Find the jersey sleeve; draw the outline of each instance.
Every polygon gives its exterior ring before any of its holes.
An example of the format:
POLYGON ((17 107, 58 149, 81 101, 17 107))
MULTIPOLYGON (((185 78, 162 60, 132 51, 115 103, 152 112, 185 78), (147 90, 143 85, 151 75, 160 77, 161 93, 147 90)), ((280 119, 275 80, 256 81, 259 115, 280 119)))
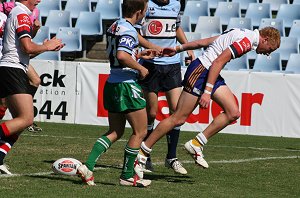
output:
POLYGON ((231 51, 233 59, 240 57, 250 51, 251 49, 252 44, 251 44, 250 40, 246 37, 244 37, 244 38, 238 41, 236 41, 229 46, 229 48, 231 51))
POLYGON ((123 33, 125 34, 120 35, 119 38, 117 50, 118 50, 124 51, 130 54, 134 53, 134 49, 136 48, 138 44, 137 37, 137 32, 131 31, 127 31, 123 33))
POLYGON ((17 15, 17 19, 16 32, 18 38, 20 39, 24 37, 28 37, 32 38, 31 35, 31 29, 32 25, 30 19, 30 18, 27 14, 23 13, 21 13, 17 15))

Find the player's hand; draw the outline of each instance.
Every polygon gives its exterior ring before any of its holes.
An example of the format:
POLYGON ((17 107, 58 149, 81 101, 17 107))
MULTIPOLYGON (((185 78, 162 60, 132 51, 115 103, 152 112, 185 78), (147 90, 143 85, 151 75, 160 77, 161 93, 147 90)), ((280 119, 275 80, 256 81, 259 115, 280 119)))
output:
POLYGON ((166 48, 162 49, 162 56, 168 57, 173 56, 177 53, 175 49, 173 48, 166 48))
POLYGON ((156 57, 161 56, 161 51, 154 49, 146 49, 140 52, 140 56, 138 57, 145 59, 152 59, 156 57))
POLYGON ((201 108, 205 109, 209 107, 210 99, 211 99, 211 95, 206 93, 203 93, 199 101, 199 104, 201 108))
POLYGON ((49 40, 45 40, 43 43, 43 46, 44 44, 47 48, 47 51, 58 51, 66 45, 64 44, 63 44, 61 39, 56 39, 58 38, 54 37, 53 38, 49 40))
POLYGON ((149 73, 148 69, 146 69, 146 68, 142 66, 140 70, 139 69, 140 80, 142 80, 146 78, 146 77, 149 73))
POLYGON ((185 57, 185 65, 189 65, 195 58, 195 56, 192 50, 188 50, 187 53, 188 57, 185 57))

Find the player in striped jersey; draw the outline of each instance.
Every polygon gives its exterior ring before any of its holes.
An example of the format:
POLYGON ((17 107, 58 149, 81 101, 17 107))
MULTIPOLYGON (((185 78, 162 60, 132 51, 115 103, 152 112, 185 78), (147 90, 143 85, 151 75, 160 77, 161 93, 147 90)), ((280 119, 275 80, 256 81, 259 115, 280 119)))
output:
MULTIPOLYGON (((149 75, 144 80, 140 81, 144 92, 147 103, 148 125, 148 133, 146 139, 152 133, 153 129, 158 107, 158 93, 163 91, 166 95, 170 114, 174 113, 181 91, 181 67, 179 54, 171 57, 159 57, 149 60, 140 60, 140 63, 149 70, 149 75)), ((176 0, 150 0, 147 12, 144 20, 141 25, 140 30, 141 35, 139 39, 142 46, 148 48, 154 48, 158 49, 166 47, 175 47, 177 42, 184 43, 188 42, 180 25, 181 21, 180 12, 180 3, 176 0)), ((187 174, 186 170, 177 158, 177 154, 176 150, 178 142, 180 130, 179 126, 170 130, 166 136, 167 140, 168 151, 165 160, 165 166, 168 168, 172 168, 176 173, 187 174)), ((153 169, 151 161, 149 156, 145 166, 146 170, 152 171, 153 169)), ((188 53, 194 60, 194 55, 192 51, 188 51, 188 53)))
POLYGON ((203 147, 207 142, 207 140, 231 123, 239 118, 240 114, 238 106, 232 93, 221 76, 220 72, 224 65, 232 59, 237 58, 252 50, 259 54, 268 55, 280 46, 280 32, 276 29, 271 27, 267 27, 260 30, 235 29, 231 29, 225 32, 221 35, 199 40, 171 48, 164 49, 164 54, 173 55, 182 51, 207 47, 207 50, 199 57, 192 62, 187 69, 184 79, 182 83, 184 87, 182 92, 175 112, 168 118, 162 121, 156 128, 146 141, 141 144, 141 153, 138 157, 139 161, 144 161, 150 153, 154 144, 173 127, 183 125, 186 119, 192 112, 199 102, 201 108, 208 108, 211 99, 215 101, 218 105, 222 107, 224 112, 215 117, 214 119, 203 132, 201 132, 193 139, 185 143, 185 149, 191 154, 198 165, 204 168, 208 168, 208 164, 203 157, 203 147))

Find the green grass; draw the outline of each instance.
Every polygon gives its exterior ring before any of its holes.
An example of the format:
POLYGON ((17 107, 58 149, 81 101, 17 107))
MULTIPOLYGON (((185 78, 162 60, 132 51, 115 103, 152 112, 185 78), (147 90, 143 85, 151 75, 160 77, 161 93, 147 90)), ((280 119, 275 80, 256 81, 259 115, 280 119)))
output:
POLYGON ((187 132, 182 132, 178 149, 179 160, 184 161, 184 165, 188 172, 188 176, 175 175, 172 170, 165 168, 163 164, 166 151, 166 139, 164 138, 155 145, 152 154, 152 159, 155 164, 155 172, 146 174, 145 178, 152 179, 152 185, 148 188, 144 189, 129 187, 123 187, 118 184, 125 145, 130 133, 130 128, 123 138, 114 144, 108 152, 104 154, 98 162, 94 175, 97 186, 89 186, 83 185, 78 177, 65 176, 51 174, 51 165, 56 159, 64 157, 72 157, 84 162, 89 152, 97 138, 106 131, 107 127, 46 123, 39 123, 43 129, 42 133, 35 133, 24 132, 7 157, 6 162, 10 167, 11 171, 20 175, 13 177, 4 177, 0 175, 0 197, 69 197, 131 197, 242 197, 300 197, 300 139, 252 136, 242 135, 218 134, 210 140, 204 151, 206 159, 210 165, 209 169, 202 169, 195 165, 191 157, 182 149, 183 143, 195 136, 197 133, 187 132))

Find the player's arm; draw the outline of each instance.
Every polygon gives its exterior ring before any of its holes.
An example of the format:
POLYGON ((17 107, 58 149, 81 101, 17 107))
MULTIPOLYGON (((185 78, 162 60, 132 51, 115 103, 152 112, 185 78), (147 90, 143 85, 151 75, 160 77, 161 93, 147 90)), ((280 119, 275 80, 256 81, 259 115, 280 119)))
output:
POLYGON ((35 44, 37 43, 32 42, 31 38, 27 36, 20 38, 21 47, 22 45, 22 50, 26 53, 31 55, 34 54, 38 54, 47 51, 57 51, 61 49, 64 45, 62 43, 61 39, 56 39, 58 38, 54 37, 51 39, 46 41, 41 45, 35 44))
POLYGON ((154 49, 159 50, 163 49, 161 47, 150 42, 142 36, 139 34, 138 35, 139 45, 147 49, 154 49))
MULTIPOLYGON (((183 44, 188 43, 188 41, 182 28, 180 27, 178 27, 176 31, 176 37, 179 42, 179 43, 183 44)), ((190 60, 194 60, 195 58, 195 56, 192 50, 188 50, 187 53, 190 60)))
POLYGON ((183 44, 179 46, 176 46, 176 49, 177 53, 182 51, 198 49, 205 47, 207 47, 220 36, 218 35, 219 36, 215 36, 207 38, 197 40, 183 44))
POLYGON ((118 50, 117 53, 117 58, 120 64, 122 65, 136 70, 139 71, 140 77, 140 79, 144 79, 148 74, 149 73, 147 69, 138 63, 137 61, 133 60, 132 56, 128 53, 124 51, 120 50, 118 50))

